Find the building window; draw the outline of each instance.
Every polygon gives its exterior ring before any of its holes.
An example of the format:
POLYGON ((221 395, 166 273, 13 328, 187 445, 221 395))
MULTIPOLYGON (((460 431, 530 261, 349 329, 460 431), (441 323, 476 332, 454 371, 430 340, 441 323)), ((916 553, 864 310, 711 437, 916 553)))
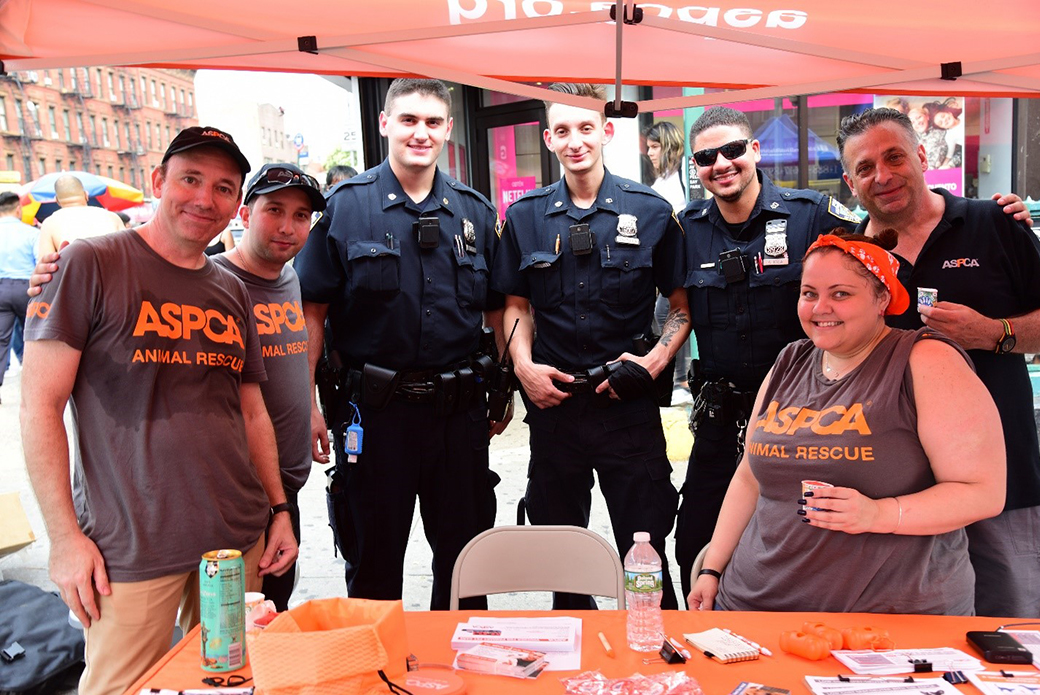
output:
POLYGON ((99 164, 95 164, 95 174, 99 176, 101 175, 101 165, 99 164))
POLYGON ((70 80, 71 86, 74 91, 78 89, 78 81, 77 70, 78 69, 74 68, 70 70, 70 80))
POLYGON ((147 97, 147 81, 145 77, 141 76, 140 80, 141 86, 141 99, 143 103, 147 97))
POLYGON ((194 114, 193 93, 189 91, 188 94, 188 114, 186 114, 190 116, 194 114))
POLYGON ((107 177, 111 179, 115 177, 114 176, 113 166, 109 165, 107 168, 107 177))
POLYGON ((114 73, 110 71, 107 75, 107 82, 109 93, 109 97, 111 101, 117 101, 118 97, 115 88, 114 77, 114 73))
POLYGON ((126 144, 126 149, 133 149, 133 145, 131 135, 131 127, 129 122, 125 122, 124 125, 126 144))
POLYGON ((63 166, 63 160, 59 159, 55 159, 55 171, 59 172, 64 171, 63 166))
POLYGON ((6 154, 6 166, 7 170, 12 171, 14 170, 14 158, 13 154, 6 154))
POLYGON ((121 165, 119 168, 119 179, 120 181, 124 181, 125 177, 125 168, 121 165))
POLYGON ((48 112, 49 122, 51 129, 51 137, 54 139, 58 139, 60 135, 57 128, 57 123, 56 108, 53 106, 48 106, 48 112))
POLYGON ((166 141, 168 144, 171 140, 171 135, 170 126, 166 124, 165 129, 165 133, 166 141))
POLYGON ((167 104, 166 97, 166 87, 165 83, 161 83, 160 86, 159 92, 161 100, 162 109, 166 109, 167 104))
POLYGON ((70 121, 70 115, 68 109, 63 109, 62 119, 65 132, 65 137, 66 141, 72 141, 72 133, 70 121))
POLYGON ((97 98, 102 98, 103 95, 102 78, 103 71, 99 67, 96 71, 96 78, 97 98))
POLYGON ((69 162, 69 171, 73 171, 76 170, 76 160, 72 157, 69 162))
POLYGON ((151 98, 153 106, 158 106, 159 104, 157 96, 156 80, 151 80, 150 84, 151 88, 151 98))
POLYGON ((147 143, 147 149, 151 150, 153 148, 151 127, 150 123, 146 122, 145 124, 145 128, 147 143))
POLYGON ((136 170, 131 167, 130 170, 130 182, 132 186, 137 186, 137 177, 136 170))
POLYGON ((42 134, 40 123, 39 109, 36 103, 30 100, 27 104, 29 111, 33 121, 34 129, 33 134, 38 136, 42 134))
POLYGON ((92 145, 96 145, 98 141, 97 132, 97 127, 96 118, 93 114, 89 116, 90 126, 90 134, 89 132, 90 140, 92 145))
POLYGON ((125 75, 119 75, 120 94, 124 102, 126 101, 126 82, 125 75))
POLYGON ((76 119, 79 137, 79 142, 84 143, 87 141, 82 112, 76 112, 76 119))
POLYGON ((65 70, 61 69, 57 71, 59 88, 63 91, 65 90, 65 70))
POLYGON ((134 149, 136 150, 140 150, 142 144, 141 139, 140 124, 135 122, 134 127, 135 136, 134 149))
POLYGON ((17 132, 20 134, 25 134, 24 123, 24 115, 22 102, 19 98, 15 100, 17 126, 18 126, 17 132))
POLYGON ((40 174, 41 176, 45 174, 47 170, 46 167, 46 160, 43 156, 39 160, 40 174))
POLYGON ((8 131, 8 124, 6 112, 6 102, 3 96, 0 96, 0 130, 4 131, 8 131))
POLYGON ((161 129, 160 124, 156 123, 155 126, 155 138, 157 145, 157 149, 163 149, 163 144, 161 134, 161 129))
POLYGON ((114 119, 113 122, 112 132, 113 134, 113 141, 118 149, 121 150, 123 149, 121 139, 121 135, 119 127, 119 121, 114 119))
POLYGON ((180 97, 179 104, 180 102, 181 111, 184 112, 186 107, 185 102, 185 90, 180 88, 180 97))

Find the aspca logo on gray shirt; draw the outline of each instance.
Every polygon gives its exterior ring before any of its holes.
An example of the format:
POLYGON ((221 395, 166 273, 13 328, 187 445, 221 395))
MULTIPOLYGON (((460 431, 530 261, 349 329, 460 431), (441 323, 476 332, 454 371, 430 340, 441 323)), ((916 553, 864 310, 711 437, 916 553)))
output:
POLYGON ((200 332, 212 342, 225 345, 235 345, 244 350, 244 343, 240 329, 233 315, 222 313, 214 309, 205 309, 191 305, 166 302, 160 305, 158 311, 150 301, 144 300, 141 305, 133 333, 133 337, 141 337, 152 332, 161 337, 174 340, 192 340, 192 332, 200 332))

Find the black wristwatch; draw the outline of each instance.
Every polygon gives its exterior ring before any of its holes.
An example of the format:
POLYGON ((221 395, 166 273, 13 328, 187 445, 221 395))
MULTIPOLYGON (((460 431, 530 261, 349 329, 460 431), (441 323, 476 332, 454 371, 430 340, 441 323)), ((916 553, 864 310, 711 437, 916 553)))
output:
POLYGON ((713 569, 704 568, 698 572, 698 576, 704 575, 708 575, 713 577, 717 579, 721 579, 721 572, 713 569))
POLYGON ((1003 326, 1004 331, 1004 335, 998 340, 995 351, 996 354, 1010 354, 1014 349, 1017 342, 1011 322, 1007 319, 999 319, 1003 326))
POLYGON ((291 505, 287 502, 282 502, 284 503, 277 504, 271 507, 271 511, 270 513, 272 518, 277 514, 282 512, 291 513, 291 505))

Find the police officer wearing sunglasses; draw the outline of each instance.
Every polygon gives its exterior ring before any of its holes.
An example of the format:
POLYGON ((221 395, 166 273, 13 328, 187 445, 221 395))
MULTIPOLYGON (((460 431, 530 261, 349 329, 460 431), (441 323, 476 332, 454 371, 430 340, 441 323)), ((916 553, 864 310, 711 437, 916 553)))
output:
MULTIPOLYGON (((348 593, 351 597, 388 600, 401 599, 405 555, 417 497, 425 533, 433 550, 432 609, 448 609, 452 568, 459 552, 471 538, 494 524, 496 475, 488 469, 489 434, 499 431, 504 423, 489 424, 484 382, 478 378, 489 349, 481 347, 483 326, 500 327, 503 298, 488 291, 489 269, 497 242, 495 210, 484 196, 437 170, 437 159, 451 133, 451 96, 444 84, 433 80, 399 79, 391 83, 379 121, 380 133, 386 138, 390 156, 382 164, 336 186, 297 261, 309 337, 312 376, 326 344, 331 379, 322 379, 336 452, 336 468, 329 487, 330 521, 345 561, 348 593)), ((312 404, 311 437, 316 460, 327 460, 328 434, 316 403, 312 404)), ((486 608, 486 598, 463 599, 463 608, 486 608)))
POLYGON ((719 106, 705 112, 691 127, 690 141, 698 177, 714 198, 692 202, 680 216, 686 235, 688 270, 686 285, 700 359, 694 365, 689 385, 695 398, 692 416, 695 437, 677 521, 676 552, 685 596, 689 594, 690 574, 697 553, 711 538, 722 501, 741 454, 743 435, 758 387, 781 349, 793 340, 804 337, 796 313, 802 258, 809 245, 822 233, 839 226, 852 230, 859 219, 836 199, 815 191, 780 188, 755 167, 760 158, 760 146, 744 113, 719 106))

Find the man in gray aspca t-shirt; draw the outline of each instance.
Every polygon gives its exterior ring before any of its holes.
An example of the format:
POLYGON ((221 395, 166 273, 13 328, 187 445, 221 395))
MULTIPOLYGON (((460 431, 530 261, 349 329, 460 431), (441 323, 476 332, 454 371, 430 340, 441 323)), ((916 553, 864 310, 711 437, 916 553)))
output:
POLYGON ((226 547, 244 552, 246 587, 259 588, 261 574, 284 572, 297 555, 279 474, 274 434, 258 385, 265 377, 256 327, 245 285, 202 255, 206 245, 228 222, 237 209, 248 164, 229 135, 215 129, 192 127, 178 134, 151 180, 161 200, 156 216, 143 227, 69 245, 59 269, 28 309, 21 427, 27 467, 46 522, 51 545, 50 574, 62 596, 86 627, 86 667, 78 690, 85 695, 121 693, 166 652, 178 607, 185 631, 198 622, 198 563, 203 552, 226 547), (81 448, 75 464, 83 498, 74 506, 70 489, 67 440, 61 413, 70 395, 81 448), (262 536, 273 511, 265 549, 262 536))
MULTIPOLYGON (((246 229, 241 241, 230 251, 214 258, 215 262, 233 273, 245 283, 257 324, 267 378, 261 385, 262 393, 276 431, 281 478, 289 506, 289 513, 297 542, 302 541, 298 496, 310 473, 312 458, 327 465, 328 455, 314 448, 311 441, 311 406, 309 366, 307 353, 308 335, 303 313, 299 280, 289 262, 303 246, 309 234, 313 212, 325 210, 326 204, 317 181, 292 164, 272 163, 263 166, 251 179, 246 190, 240 216, 246 229)), ((294 583, 294 568, 290 567, 282 576, 265 575, 262 592, 281 611, 287 610, 294 583)))

